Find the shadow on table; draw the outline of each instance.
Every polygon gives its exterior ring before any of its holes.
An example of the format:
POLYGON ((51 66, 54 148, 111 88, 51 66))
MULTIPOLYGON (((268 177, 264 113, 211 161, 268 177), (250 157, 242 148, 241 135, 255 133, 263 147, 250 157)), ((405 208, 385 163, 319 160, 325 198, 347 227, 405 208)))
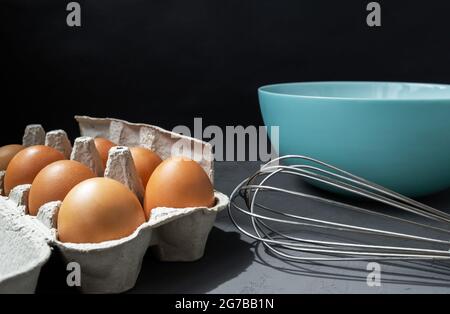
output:
POLYGON ((66 280, 68 273, 66 269, 66 264, 58 249, 53 250, 50 258, 48 262, 42 267, 38 282, 36 289, 36 294, 79 294, 78 288, 74 287, 69 287, 66 282, 66 280))
POLYGON ((206 293, 217 287, 221 284, 235 277, 241 273, 251 264, 254 259, 254 254, 251 250, 252 248, 250 244, 241 240, 240 235, 236 232, 226 232, 218 228, 214 227, 210 233, 203 258, 194 262, 161 262, 156 260, 151 254, 151 250, 148 250, 144 258, 141 272, 134 288, 128 293, 206 293))
MULTIPOLYGON (((401 213, 402 211, 394 207, 378 202, 370 200, 364 197, 360 197, 353 194, 343 195, 324 190, 305 181, 297 178, 294 187, 299 191, 308 194, 352 205, 373 210, 387 214, 392 214, 393 209, 401 213)), ((450 214, 450 188, 448 189, 415 199, 415 200, 439 210, 450 214)))
MULTIPOLYGON (((226 232, 214 227, 209 236, 206 247, 204 257, 197 261, 191 262, 160 262, 151 255, 151 249, 148 249, 143 261, 142 268, 135 286, 129 293, 206 293, 243 272, 254 260, 254 255, 250 244, 241 240, 239 234, 235 232, 226 232)), ((68 287, 66 283, 67 272, 65 268, 65 264, 57 249, 55 250, 50 259, 43 267, 35 293, 44 294, 80 293, 77 289, 68 287)))
MULTIPOLYGON (((340 280, 366 282, 369 273, 366 269, 367 262, 362 261, 320 262, 294 261, 282 260, 264 247, 261 243, 253 243, 256 258, 256 262, 276 269, 285 273, 302 276, 340 280)), ((385 283, 437 287, 450 287, 450 261, 420 261, 381 261, 382 269, 382 282, 385 283)), ((370 209, 377 212, 403 218, 410 219, 412 215, 407 216, 399 209, 365 199, 340 195, 320 189, 301 180, 296 180, 291 178, 289 183, 297 190, 307 194, 318 196, 352 205, 370 209)), ((417 200, 444 212, 450 213, 450 189, 446 190, 417 200)), ((349 222, 356 225, 361 224, 365 227, 379 227, 369 223, 373 220, 364 220, 360 219, 349 222)), ((350 242, 355 239, 349 239, 337 234, 331 240, 350 242)), ((325 207, 322 203, 318 208, 325 208, 329 212, 334 210, 333 206, 325 207)), ((349 209, 345 214, 352 219, 352 213, 349 209)), ((414 228, 408 228, 409 232, 414 234, 414 228)), ((295 208, 295 203, 291 201, 291 207, 295 208)), ((395 221, 392 221, 391 228, 395 226, 395 221)), ((314 211, 317 207, 309 205, 314 211)), ((373 244, 385 244, 382 242, 372 243, 373 244)), ((408 233, 401 229, 396 231, 408 233)), ((332 217, 331 221, 337 217, 332 217)))
MULTIPOLYGON (((328 279, 362 282, 366 282, 369 271, 365 269, 368 262, 360 261, 323 262, 295 261, 282 260, 271 252, 264 248, 263 243, 253 243, 254 247, 256 262, 269 267, 274 268, 282 272, 294 275, 328 279)), ((450 262, 440 261, 379 261, 382 266, 381 273, 383 283, 437 287, 450 287, 450 262)))

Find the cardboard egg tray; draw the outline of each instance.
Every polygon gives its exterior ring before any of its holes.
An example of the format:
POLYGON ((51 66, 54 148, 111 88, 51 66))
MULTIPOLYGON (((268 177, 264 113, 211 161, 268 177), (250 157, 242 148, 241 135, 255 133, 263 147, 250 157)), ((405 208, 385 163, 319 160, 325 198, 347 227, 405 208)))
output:
MULTIPOLYGON (((0 293, 34 293, 41 268, 48 260, 54 247, 59 250, 66 263, 76 262, 80 265, 81 275, 81 291, 87 293, 117 293, 125 291, 133 287, 140 271, 143 257, 149 247, 157 258, 163 261, 195 261, 203 256, 208 235, 214 223, 217 212, 225 208, 229 201, 227 196, 215 190, 216 204, 211 208, 198 207, 188 208, 156 208, 152 210, 150 219, 129 236, 121 239, 99 243, 65 243, 58 241, 56 225, 58 212, 61 202, 56 201, 45 204, 40 208, 37 216, 29 216, 27 209, 28 195, 31 185, 16 186, 7 197, 0 196, 0 293)), ((23 142, 25 146, 43 144, 56 148, 68 157, 81 162, 91 168, 95 173, 118 180, 130 188, 142 200, 144 190, 136 172, 129 149, 125 146, 143 146, 151 149, 164 159, 172 155, 188 155, 200 163, 212 181, 213 177, 213 156, 210 144, 165 130, 155 126, 130 123, 115 119, 104 119, 76 116, 81 133, 72 146, 64 131, 58 130, 45 133, 41 125, 31 125, 26 127, 23 142), (120 145, 110 150, 106 170, 102 165, 93 140, 94 137, 105 137, 120 145), (173 149, 183 141, 183 150, 173 149)), ((0 173, 0 190, 2 189, 4 173, 0 173)))

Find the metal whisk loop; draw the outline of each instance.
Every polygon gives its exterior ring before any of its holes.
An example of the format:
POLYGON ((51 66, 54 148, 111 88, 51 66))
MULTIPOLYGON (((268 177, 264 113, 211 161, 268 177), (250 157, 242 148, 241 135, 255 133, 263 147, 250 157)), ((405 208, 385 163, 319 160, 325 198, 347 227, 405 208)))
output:
POLYGON ((288 155, 273 160, 263 166, 254 174, 240 183, 231 194, 228 210, 232 222, 242 233, 262 243, 265 247, 280 257, 295 260, 323 261, 362 260, 371 260, 388 259, 392 260, 433 259, 450 260, 450 241, 432 237, 426 237, 415 234, 397 232, 352 224, 320 219, 276 209, 262 204, 258 200, 260 193, 271 192, 312 200, 373 217, 378 217, 420 228, 444 234, 446 239, 450 239, 450 230, 437 226, 402 218, 319 196, 266 184, 270 179, 283 174, 295 176, 340 190, 405 211, 449 227, 450 215, 385 188, 326 163, 308 157, 296 155, 288 155), (425 244, 445 246, 445 249, 436 249, 429 247, 390 245, 385 243, 373 244, 363 242, 357 243, 335 240, 321 240, 296 236, 279 230, 272 223, 298 228, 293 231, 303 231, 307 228, 324 231, 329 237, 334 232, 347 232, 356 235, 368 235, 415 241, 425 244), (250 219, 251 227, 239 222, 234 210, 250 219), (299 163, 288 165, 278 164, 286 159, 299 160, 299 163), (239 198, 244 201, 245 206, 238 205, 239 198))

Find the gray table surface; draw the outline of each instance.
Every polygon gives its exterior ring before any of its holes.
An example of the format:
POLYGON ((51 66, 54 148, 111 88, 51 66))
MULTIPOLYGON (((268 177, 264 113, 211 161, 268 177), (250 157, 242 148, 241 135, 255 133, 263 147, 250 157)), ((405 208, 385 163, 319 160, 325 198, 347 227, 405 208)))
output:
MULTIPOLYGON (((165 263, 157 261, 149 253, 145 256, 140 274, 135 287, 128 293, 224 293, 228 294, 257 293, 450 293, 450 263, 418 261, 410 262, 381 262, 381 287, 368 287, 366 279, 369 272, 366 270, 367 262, 346 262, 294 263, 281 260, 267 253, 262 246, 247 237, 240 234, 231 222, 226 210, 218 214, 215 225, 209 236, 204 257, 198 261, 190 263, 165 263)), ((228 195, 238 183, 258 169, 260 162, 215 162, 215 188, 228 195)), ((56 283, 60 281, 55 274, 56 263, 54 259, 43 270, 37 292, 62 292, 56 283)), ((450 190, 420 200, 440 209, 450 208, 450 190)), ((316 210, 320 205, 316 203, 312 204, 296 200, 295 205, 316 210)), ((315 193, 323 193, 315 188, 301 186, 315 193)), ((334 213, 334 209, 330 208, 330 213, 334 213)))
MULTIPOLYGON (((163 264, 146 257, 141 275, 133 292, 201 293, 229 293, 233 294, 248 293, 450 293, 450 263, 434 262, 381 262, 381 287, 368 287, 366 279, 369 272, 366 270, 367 262, 290 263, 281 260, 267 253, 262 247, 255 244, 253 240, 238 233, 230 221, 227 212, 223 211, 218 216, 215 226, 211 232, 203 259, 194 263, 175 263, 163 264)), ((215 186, 218 190, 229 195, 239 182, 259 168, 260 163, 250 162, 216 162, 215 186)), ((440 209, 450 208, 450 190, 422 200, 440 209)), ((315 188, 313 193, 322 193, 315 188)))

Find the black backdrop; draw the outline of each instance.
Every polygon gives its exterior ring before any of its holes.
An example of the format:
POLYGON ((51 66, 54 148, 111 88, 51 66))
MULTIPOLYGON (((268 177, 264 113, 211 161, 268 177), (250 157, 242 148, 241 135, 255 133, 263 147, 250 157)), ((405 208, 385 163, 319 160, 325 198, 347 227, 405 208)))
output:
POLYGON ((382 80, 440 82, 450 82, 450 6, 444 0, 410 1, 379 1, 382 7, 382 28, 372 29, 365 24, 367 1, 357 0, 78 0, 82 8, 82 28, 70 28, 65 24, 67 0, 0 0, 1 61, 1 105, 0 144, 19 142, 26 124, 42 123, 46 129, 65 128, 73 138, 78 132, 73 119, 74 114, 117 117, 137 122, 153 123, 168 128, 181 124, 191 126, 194 117, 203 117, 204 124, 231 125, 261 124, 256 91, 260 85, 277 82, 319 80, 382 80))

